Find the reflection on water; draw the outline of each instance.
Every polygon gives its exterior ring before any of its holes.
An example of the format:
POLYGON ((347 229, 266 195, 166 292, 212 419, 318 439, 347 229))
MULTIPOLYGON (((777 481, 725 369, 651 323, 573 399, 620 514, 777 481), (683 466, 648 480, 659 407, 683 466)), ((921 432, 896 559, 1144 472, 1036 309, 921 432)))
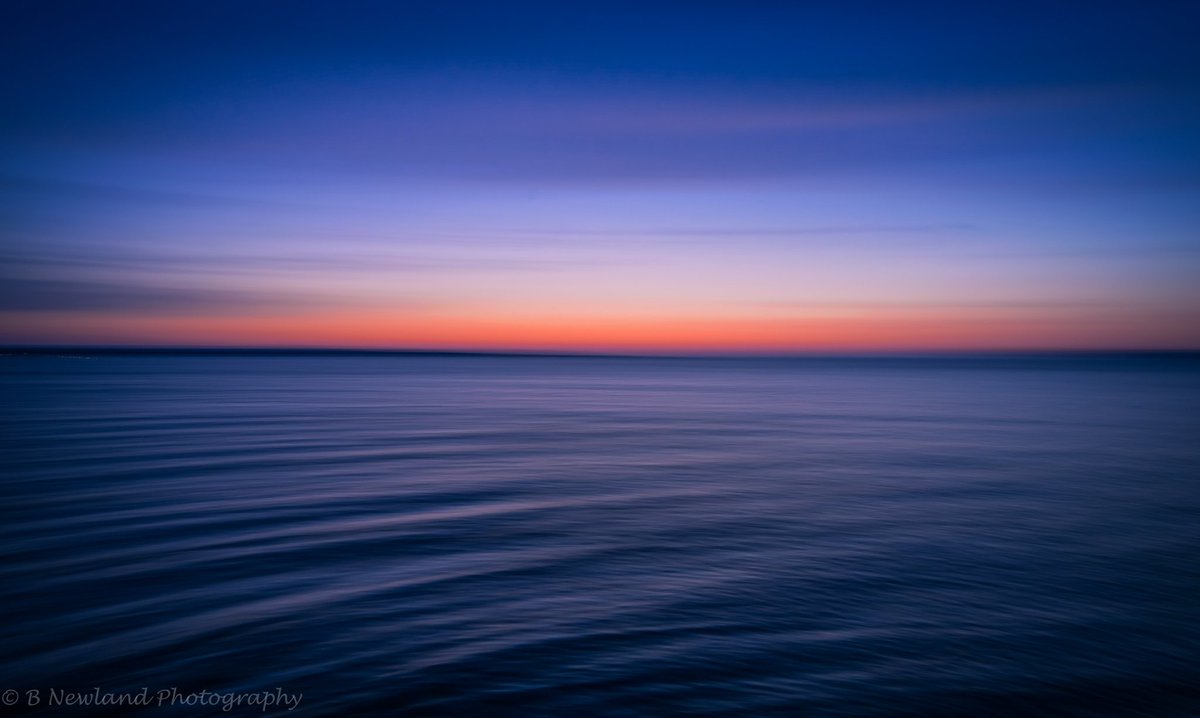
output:
MULTIPOLYGON (((300 692, 305 698, 293 715, 524 716, 1191 716, 1200 713, 1195 651, 1200 642, 1200 367, 1184 360, 683 360, 465 357, 110 357, 0 357, 4 412, 4 510, 0 605, 5 615, 0 672, 7 687, 300 692)), ((172 715, 224 714, 212 708, 172 708, 172 715)))

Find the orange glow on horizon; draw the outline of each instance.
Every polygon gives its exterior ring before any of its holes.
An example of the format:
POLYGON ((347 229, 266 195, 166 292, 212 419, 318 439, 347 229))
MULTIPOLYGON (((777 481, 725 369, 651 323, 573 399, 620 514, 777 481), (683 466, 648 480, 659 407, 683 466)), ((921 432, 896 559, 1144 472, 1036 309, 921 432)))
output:
POLYGON ((628 316, 494 315, 370 312, 240 317, 46 314, 33 321, 25 314, 5 318, 15 335, 27 344, 71 344, 354 348, 670 352, 869 351, 1073 349, 1138 347, 1185 348, 1197 346, 1197 337, 1176 337, 1167 322, 1134 317, 1084 316, 1071 318, 926 310, 922 312, 886 312, 848 316, 776 316, 704 317, 628 316), (58 337, 73 337, 68 343, 58 337))

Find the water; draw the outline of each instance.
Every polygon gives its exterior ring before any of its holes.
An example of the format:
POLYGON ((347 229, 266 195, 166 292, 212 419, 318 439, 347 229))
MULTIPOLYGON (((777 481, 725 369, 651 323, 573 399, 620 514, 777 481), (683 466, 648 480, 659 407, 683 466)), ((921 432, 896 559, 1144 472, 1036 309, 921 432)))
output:
MULTIPOLYGON (((296 715, 513 716, 1192 716, 1200 714, 1200 410, 1200 367, 1193 361, 1130 357, 1005 360, 685 360, 463 357, 178 356, 16 357, 0 357, 0 388, 5 398, 0 689, 141 690, 303 693, 296 715)), ((262 714, 258 707, 175 707, 164 715, 262 714)))

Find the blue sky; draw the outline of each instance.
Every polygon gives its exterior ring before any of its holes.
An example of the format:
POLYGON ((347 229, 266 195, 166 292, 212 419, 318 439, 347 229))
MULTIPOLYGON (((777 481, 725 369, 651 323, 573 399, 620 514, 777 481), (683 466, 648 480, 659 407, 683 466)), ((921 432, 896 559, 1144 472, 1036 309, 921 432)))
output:
POLYGON ((0 117, 0 340, 6 343, 203 344, 748 350, 1146 348, 1200 348, 1200 201, 1200 54, 1191 35, 1200 13, 1183 3, 992 4, 802 3, 44 3, 10 4, 4 11, 2 88, 12 107, 0 117))

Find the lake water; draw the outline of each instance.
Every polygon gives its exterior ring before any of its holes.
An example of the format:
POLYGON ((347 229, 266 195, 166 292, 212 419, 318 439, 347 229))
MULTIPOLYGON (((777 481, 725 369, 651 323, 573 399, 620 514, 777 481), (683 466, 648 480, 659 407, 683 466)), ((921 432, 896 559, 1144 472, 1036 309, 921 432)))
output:
MULTIPOLYGON (((1200 716, 1200 366, 1194 358, 827 359, 767 360, 389 356, 0 356, 4 422, 0 689, 154 691, 303 694, 293 715, 508 716, 1200 716)), ((144 715, 262 715, 258 706, 174 706, 144 715)))

